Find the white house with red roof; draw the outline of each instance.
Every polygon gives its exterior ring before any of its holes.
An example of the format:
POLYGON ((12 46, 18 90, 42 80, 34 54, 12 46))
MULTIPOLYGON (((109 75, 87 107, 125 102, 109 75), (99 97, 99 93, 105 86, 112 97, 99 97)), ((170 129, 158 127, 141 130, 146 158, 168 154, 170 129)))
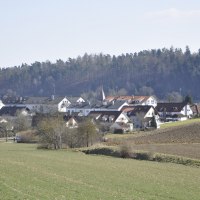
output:
POLYGON ((155 107, 157 106, 157 100, 155 96, 107 96, 105 100, 109 102, 116 101, 116 100, 125 101, 130 104, 135 105, 149 105, 155 107))

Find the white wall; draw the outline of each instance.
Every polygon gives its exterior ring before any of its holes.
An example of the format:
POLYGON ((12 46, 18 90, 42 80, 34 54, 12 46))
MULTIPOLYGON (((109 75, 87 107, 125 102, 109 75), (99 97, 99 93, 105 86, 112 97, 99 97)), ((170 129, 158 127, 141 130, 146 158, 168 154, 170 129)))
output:
POLYGON ((142 105, 149 105, 155 107, 157 106, 157 102, 156 98, 155 98, 152 96, 148 98, 142 105))
POLYGON ((122 113, 118 116, 118 117, 115 122, 119 122, 128 123, 129 120, 127 116, 122 113))
POLYGON ((0 109, 4 106, 5 106, 1 100, 0 101, 0 109))

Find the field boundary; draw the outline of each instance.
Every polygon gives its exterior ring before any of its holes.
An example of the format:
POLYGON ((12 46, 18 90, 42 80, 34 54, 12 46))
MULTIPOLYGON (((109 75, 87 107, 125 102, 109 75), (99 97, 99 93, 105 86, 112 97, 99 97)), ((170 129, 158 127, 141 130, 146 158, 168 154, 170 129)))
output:
POLYGON ((185 157, 167 154, 158 153, 154 153, 146 151, 131 151, 127 148, 129 147, 124 147, 120 148, 112 147, 104 146, 106 147, 89 148, 87 149, 81 149, 80 151, 86 154, 92 154, 109 156, 121 158, 126 158, 140 160, 154 161, 158 162, 171 163, 180 164, 189 166, 200 167, 200 160, 196 159, 187 158, 185 157))

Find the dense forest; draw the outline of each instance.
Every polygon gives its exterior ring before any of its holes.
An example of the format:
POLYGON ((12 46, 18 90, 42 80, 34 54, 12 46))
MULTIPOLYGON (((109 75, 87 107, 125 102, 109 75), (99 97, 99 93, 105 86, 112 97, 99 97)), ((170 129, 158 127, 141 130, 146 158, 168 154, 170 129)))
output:
POLYGON ((174 94, 182 96, 191 95, 196 100, 200 100, 200 51, 192 54, 188 46, 185 50, 170 47, 170 49, 158 49, 146 50, 136 53, 123 54, 118 56, 112 56, 107 54, 89 55, 80 56, 74 59, 70 58, 67 61, 57 60, 55 64, 48 61, 44 62, 36 62, 30 65, 24 64, 10 68, 0 68, 0 77, 1 95, 36 96, 49 96, 53 94, 60 96, 65 95, 96 94, 101 86, 103 86, 106 94, 114 94, 145 95, 155 94, 159 99, 165 99, 167 94, 174 94))

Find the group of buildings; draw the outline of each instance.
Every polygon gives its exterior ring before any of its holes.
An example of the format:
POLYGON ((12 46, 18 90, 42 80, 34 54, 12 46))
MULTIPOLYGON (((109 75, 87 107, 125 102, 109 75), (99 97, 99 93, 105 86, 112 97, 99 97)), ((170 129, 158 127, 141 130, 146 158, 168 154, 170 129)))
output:
POLYGON ((63 113, 63 118, 66 122, 66 126, 70 128, 76 128, 81 121, 86 117, 89 117, 103 126, 107 130, 115 132, 119 131, 124 132, 132 131, 134 129, 142 129, 152 127, 160 128, 160 123, 170 121, 179 121, 186 120, 195 116, 199 116, 200 112, 200 106, 195 104, 190 106, 187 102, 173 103, 164 103, 158 102, 155 96, 107 96, 106 98, 102 89, 102 100, 92 105, 88 100, 81 97, 58 97, 53 95, 50 97, 30 97, 8 98, 0 100, 0 123, 8 121, 10 117, 15 117, 17 112, 22 114, 31 116, 40 113, 51 113, 58 112, 63 113))

